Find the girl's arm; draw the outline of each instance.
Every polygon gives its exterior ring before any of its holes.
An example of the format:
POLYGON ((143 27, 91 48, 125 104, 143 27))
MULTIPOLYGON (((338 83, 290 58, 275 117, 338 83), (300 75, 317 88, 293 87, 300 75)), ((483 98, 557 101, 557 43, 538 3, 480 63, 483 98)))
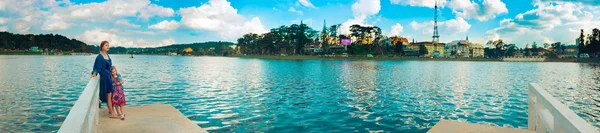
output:
POLYGON ((121 75, 119 73, 118 76, 120 82, 119 82, 121 86, 124 82, 121 78, 121 75))

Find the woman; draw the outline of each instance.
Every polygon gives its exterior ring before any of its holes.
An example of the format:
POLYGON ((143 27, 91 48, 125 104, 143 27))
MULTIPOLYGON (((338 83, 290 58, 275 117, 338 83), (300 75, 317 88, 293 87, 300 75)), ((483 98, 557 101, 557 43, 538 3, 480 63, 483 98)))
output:
POLYGON ((107 104, 110 115, 110 118, 117 118, 115 119, 121 118, 115 114, 113 110, 112 100, 112 94, 114 90, 112 86, 110 75, 111 71, 110 71, 112 64, 110 57, 107 53, 110 48, 109 44, 110 43, 106 41, 102 41, 100 45, 100 51, 95 61, 92 73, 92 78, 96 76, 98 74, 100 74, 100 91, 99 96, 101 101, 107 104))

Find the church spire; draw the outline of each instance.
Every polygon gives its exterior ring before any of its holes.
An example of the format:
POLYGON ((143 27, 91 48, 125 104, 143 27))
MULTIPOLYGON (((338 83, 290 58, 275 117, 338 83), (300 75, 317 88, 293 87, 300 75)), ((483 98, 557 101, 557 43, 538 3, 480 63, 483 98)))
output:
POLYGON ((323 29, 324 31, 327 30, 326 20, 324 18, 323 29))
POLYGON ((469 41, 468 36, 468 34, 466 37, 466 41, 469 41))

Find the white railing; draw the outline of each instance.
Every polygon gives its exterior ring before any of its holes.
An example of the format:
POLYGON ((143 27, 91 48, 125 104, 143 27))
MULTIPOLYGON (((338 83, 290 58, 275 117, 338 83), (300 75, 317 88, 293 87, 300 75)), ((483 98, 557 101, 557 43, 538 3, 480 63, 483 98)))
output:
POLYGON ((531 83, 529 91, 528 110, 528 128, 539 133, 600 133, 598 130, 576 114, 565 105, 552 96, 536 83, 531 83))
POLYGON ((65 120, 62 124, 58 132, 59 133, 91 133, 95 132, 95 128, 98 123, 98 116, 99 94, 98 96, 99 90, 99 75, 94 78, 90 79, 86 87, 83 91, 74 105, 69 112, 65 120))

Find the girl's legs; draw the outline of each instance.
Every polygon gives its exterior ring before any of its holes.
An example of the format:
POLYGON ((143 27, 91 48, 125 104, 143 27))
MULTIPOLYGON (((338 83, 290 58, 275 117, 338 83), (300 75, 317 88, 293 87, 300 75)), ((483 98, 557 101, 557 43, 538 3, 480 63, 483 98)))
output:
POLYGON ((117 105, 113 105, 115 108, 115 112, 118 113, 116 114, 120 116, 121 114, 120 109, 119 111, 119 106, 117 105))
POLYGON ((120 114, 124 116, 125 114, 123 111, 123 109, 124 105, 122 104, 118 106, 120 107, 119 108, 121 113, 120 114))
POLYGON ((113 118, 119 118, 114 112, 114 108, 112 102, 112 95, 113 97, 112 93, 108 93, 107 95, 108 99, 107 102, 108 100, 108 104, 107 104, 110 116, 108 117, 113 118))
POLYGON ((120 118, 121 120, 125 120, 125 115, 123 111, 123 104, 119 104, 118 106, 120 111, 119 110, 120 114, 120 118))

